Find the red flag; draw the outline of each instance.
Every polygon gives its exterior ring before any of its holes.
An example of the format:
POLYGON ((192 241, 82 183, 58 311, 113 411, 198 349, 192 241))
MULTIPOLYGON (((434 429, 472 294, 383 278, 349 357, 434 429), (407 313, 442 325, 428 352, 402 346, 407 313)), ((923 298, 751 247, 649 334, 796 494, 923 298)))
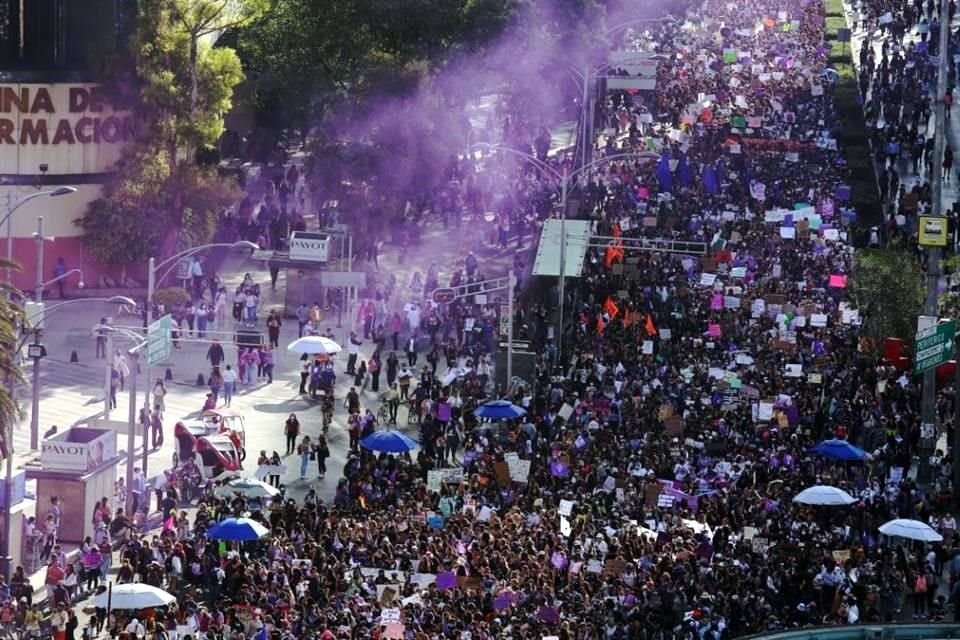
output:
POLYGON ((605 302, 603 306, 604 311, 609 315, 611 321, 618 315, 619 309, 611 297, 608 297, 605 302))
POLYGON ((651 314, 647 314, 645 328, 648 335, 654 335, 658 332, 654 324, 651 314))
POLYGON ((598 316, 597 320, 596 329, 597 333, 601 335, 603 334, 605 328, 602 316, 598 316))

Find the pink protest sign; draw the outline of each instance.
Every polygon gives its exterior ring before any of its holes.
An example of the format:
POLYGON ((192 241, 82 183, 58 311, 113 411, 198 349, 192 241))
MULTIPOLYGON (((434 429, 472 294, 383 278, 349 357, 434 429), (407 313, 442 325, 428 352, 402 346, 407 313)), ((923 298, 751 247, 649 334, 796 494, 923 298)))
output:
POLYGON ((829 283, 829 287, 840 288, 845 288, 847 284, 847 275, 834 274, 830 276, 829 283))
POLYGON ((711 302, 711 310, 722 310, 724 306, 724 297, 722 293, 717 293, 713 295, 711 302))
MULTIPOLYGON (((717 323, 710 323, 708 326, 708 336, 718 338, 722 335, 721 325, 717 323)), ((722 296, 721 298, 721 306, 722 304, 722 296)))

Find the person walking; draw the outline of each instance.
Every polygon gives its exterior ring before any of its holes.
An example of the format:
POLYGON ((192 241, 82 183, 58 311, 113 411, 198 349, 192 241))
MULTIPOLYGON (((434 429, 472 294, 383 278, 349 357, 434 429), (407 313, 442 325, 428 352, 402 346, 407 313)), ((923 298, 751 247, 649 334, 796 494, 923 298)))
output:
POLYGON ((300 423, 295 413, 291 413, 285 423, 284 431, 286 438, 286 455, 290 455, 294 453, 296 446, 296 441, 300 433, 300 423))
POLYGON ((164 382, 161 378, 158 377, 152 390, 153 402, 156 411, 159 412, 161 419, 165 410, 165 404, 164 399, 167 393, 164 382))
POLYGON ((296 311, 296 315, 298 323, 298 339, 303 337, 305 328, 309 320, 309 311, 305 303, 301 302, 296 311))
POLYGON ((279 338, 282 322, 280 317, 276 310, 271 310, 266 321, 268 332, 269 346, 273 348, 279 348, 279 338))
POLYGON ((221 363, 225 360, 225 353, 222 346, 216 338, 214 338, 211 343, 211 344, 206 353, 206 358, 214 368, 219 367, 221 363))
POLYGON ((284 467, 284 464, 280 456, 277 451, 272 451, 272 452, 269 462, 270 471, 269 478, 269 484, 273 485, 274 487, 279 488, 281 483, 281 474, 284 467))
POLYGON ((387 400, 390 419, 391 424, 396 425, 398 411, 400 404, 400 394, 396 383, 392 382, 387 393, 387 400))
POLYGON ((406 343, 406 354, 408 366, 415 367, 417 362, 417 354, 416 343, 417 335, 415 330, 408 339, 406 343))
POLYGON ((230 408, 237 381, 237 373, 233 370, 231 365, 227 364, 223 375, 223 386, 225 406, 230 408))
POLYGON ((220 371, 219 366, 214 366, 209 377, 208 383, 215 402, 219 400, 220 391, 223 385, 223 376, 220 371))
POLYGON ((368 369, 371 379, 371 391, 375 393, 379 392, 379 385, 381 370, 381 361, 379 351, 375 351, 368 364, 368 369))
POLYGON ((120 374, 115 365, 111 365, 110 378, 110 409, 117 409, 117 391, 120 385, 120 374))
POLYGON ((260 359, 263 372, 267 379, 267 384, 272 384, 273 380, 274 360, 274 353, 269 345, 260 352, 260 359))
POLYGON ((160 413, 156 408, 151 417, 151 432, 152 448, 155 450, 160 448, 164 442, 163 427, 160 413))
POLYGON ((255 372, 260 360, 257 352, 252 347, 248 347, 246 351, 242 354, 244 377, 244 383, 250 386, 253 382, 255 372))
POLYGON ((306 479, 307 468, 313 451, 309 436, 304 436, 300 444, 297 449, 297 452, 300 457, 300 479, 302 480, 306 479))
POLYGON ((97 325, 93 328, 93 332, 95 339, 96 359, 107 359, 107 339, 109 331, 107 319, 108 318, 102 317, 97 325))
POLYGON ((114 366, 117 370, 119 374, 119 386, 121 393, 124 389, 125 385, 125 380, 129 377, 130 371, 126 357, 121 350, 115 350, 114 359, 114 366))
POLYGON ((314 448, 314 456, 315 454, 318 470, 318 476, 321 480, 324 478, 327 471, 326 462, 330 455, 329 447, 325 435, 320 435, 314 448))
POLYGON ((387 386, 389 387, 393 386, 394 382, 396 381, 399 368, 399 360, 396 355, 395 351, 391 351, 386 360, 386 378, 387 386))
POLYGON ((346 371, 347 375, 355 375, 355 370, 359 352, 359 348, 362 344, 362 341, 358 339, 356 333, 351 331, 348 346, 348 359, 346 371))
POLYGON ((311 372, 312 364, 309 360, 305 360, 301 363, 300 382, 298 394, 307 394, 307 385, 311 372))

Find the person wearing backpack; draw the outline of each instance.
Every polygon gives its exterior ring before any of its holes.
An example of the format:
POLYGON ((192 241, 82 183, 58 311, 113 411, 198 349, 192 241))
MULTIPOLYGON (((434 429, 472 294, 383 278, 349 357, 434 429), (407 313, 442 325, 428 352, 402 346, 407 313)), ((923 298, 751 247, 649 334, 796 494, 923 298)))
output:
POLYGON ((318 468, 318 475, 320 479, 324 479, 326 472, 326 461, 330 454, 329 447, 325 435, 320 435, 314 448, 315 455, 318 468))

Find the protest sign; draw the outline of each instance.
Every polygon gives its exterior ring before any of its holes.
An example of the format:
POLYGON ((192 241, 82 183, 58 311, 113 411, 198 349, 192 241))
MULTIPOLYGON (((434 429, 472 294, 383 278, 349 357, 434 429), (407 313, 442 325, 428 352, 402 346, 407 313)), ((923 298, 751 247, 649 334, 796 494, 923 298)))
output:
POLYGON ((401 610, 397 608, 386 608, 381 610, 381 624, 387 624, 393 622, 401 622, 401 610))
POLYGON ((513 481, 521 483, 526 483, 530 472, 531 461, 527 460, 518 460, 515 465, 508 465, 509 478, 513 481))

